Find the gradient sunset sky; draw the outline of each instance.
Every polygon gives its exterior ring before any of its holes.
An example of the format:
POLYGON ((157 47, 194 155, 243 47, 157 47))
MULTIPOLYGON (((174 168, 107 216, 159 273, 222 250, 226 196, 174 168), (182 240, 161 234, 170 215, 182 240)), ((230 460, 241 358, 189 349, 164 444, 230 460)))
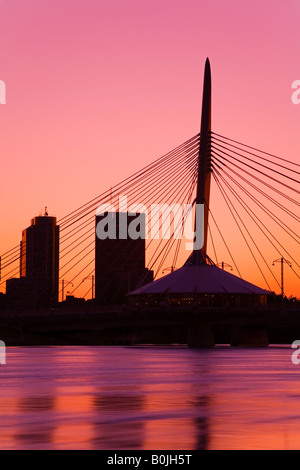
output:
MULTIPOLYGON (((212 130, 221 134, 298 163, 300 159, 300 106, 292 103, 292 82, 300 79, 300 0, 213 0, 209 2, 198 0, 54 0, 0 0, 0 79, 6 82, 8 103, 0 106, 1 197, 0 216, 0 254, 19 243, 22 229, 47 205, 50 214, 60 218, 199 132, 203 74, 205 59, 209 57, 212 70, 212 130)), ((300 296, 299 280, 289 272, 287 279, 286 293, 300 296)), ((299 260, 299 251, 293 255, 299 260)), ((279 277, 279 264, 275 272, 279 277)))

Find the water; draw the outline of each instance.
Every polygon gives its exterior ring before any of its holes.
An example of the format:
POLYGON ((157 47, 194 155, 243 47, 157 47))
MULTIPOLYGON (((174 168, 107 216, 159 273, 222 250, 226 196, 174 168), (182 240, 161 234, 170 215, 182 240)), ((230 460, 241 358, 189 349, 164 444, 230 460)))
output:
POLYGON ((213 350, 190 350, 184 347, 19 347, 7 349, 7 366, 0 365, 0 386, 1 394, 0 417, 0 449, 133 449, 138 450, 191 449, 300 449, 300 366, 293 365, 291 361, 292 350, 287 347, 260 349, 239 349, 220 347, 213 350))

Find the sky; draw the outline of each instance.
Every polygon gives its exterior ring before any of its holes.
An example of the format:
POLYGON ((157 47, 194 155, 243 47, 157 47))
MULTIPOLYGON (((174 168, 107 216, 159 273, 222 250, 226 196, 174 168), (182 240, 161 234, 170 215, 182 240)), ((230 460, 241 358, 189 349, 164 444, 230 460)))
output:
MULTIPOLYGON (((292 82, 300 79, 299 47, 300 2, 296 0, 213 0, 209 2, 198 0, 53 0, 0 0, 0 79, 6 83, 6 105, 0 105, 0 153, 1 157, 0 216, 0 254, 19 243, 22 229, 47 205, 50 214, 60 218, 199 132, 203 77, 205 59, 209 56, 212 72, 212 131, 299 163, 299 142, 300 106, 292 103, 292 82)), ((287 271, 286 294, 300 296, 299 279, 287 271)), ((250 280, 256 282, 254 272, 250 280)))

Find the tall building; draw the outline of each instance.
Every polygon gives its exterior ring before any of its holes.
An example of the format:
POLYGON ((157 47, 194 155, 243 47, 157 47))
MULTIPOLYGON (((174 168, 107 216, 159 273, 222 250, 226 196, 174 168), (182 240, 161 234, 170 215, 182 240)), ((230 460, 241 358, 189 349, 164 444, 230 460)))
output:
POLYGON ((124 212, 112 212, 96 216, 96 245, 95 268, 95 296, 96 302, 102 305, 120 305, 125 302, 126 294, 134 289, 138 286, 153 281, 153 272, 148 270, 145 266, 145 214, 138 214, 134 215, 124 212), (111 218, 113 233, 107 234, 107 238, 101 239, 97 234, 97 228, 99 223, 107 216, 111 218), (139 230, 141 237, 133 239, 128 235, 129 227, 131 223, 141 225, 139 230))
POLYGON ((59 276, 59 226, 56 225, 56 218, 48 216, 46 210, 44 216, 39 216, 32 219, 30 227, 26 228, 22 233, 22 240, 20 246, 20 277, 35 281, 36 287, 36 297, 37 307, 45 307, 53 305, 58 302, 59 276))

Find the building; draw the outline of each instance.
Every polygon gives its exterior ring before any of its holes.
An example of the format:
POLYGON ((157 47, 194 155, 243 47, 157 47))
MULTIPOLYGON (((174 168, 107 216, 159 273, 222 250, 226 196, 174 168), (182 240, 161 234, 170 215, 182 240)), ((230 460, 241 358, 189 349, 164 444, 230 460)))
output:
POLYGON ((208 308, 232 307, 237 308, 249 308, 255 306, 262 306, 266 304, 267 300, 267 296, 272 293, 221 269, 214 264, 210 258, 206 255, 206 262, 202 262, 197 252, 193 252, 184 265, 177 270, 159 279, 137 289, 128 295, 128 300, 132 306, 142 304, 148 307, 159 307, 163 302, 174 308, 181 307, 186 308, 198 306, 208 308))
POLYGON ((145 266, 145 214, 132 214, 124 212, 111 212, 96 216, 96 245, 95 268, 95 298, 97 303, 101 305, 120 305, 125 302, 126 294, 139 286, 152 281, 153 279, 153 272, 148 270, 145 266), (104 218, 109 219, 113 228, 113 233, 108 233, 105 239, 98 238, 97 231, 98 224, 104 222, 104 218), (130 224, 140 224, 140 237, 133 239, 128 235, 130 224))
POLYGON ((26 278, 25 276, 21 278, 12 278, 6 281, 6 305, 10 311, 28 311, 37 308, 37 283, 35 279, 26 278))
POLYGON ((5 310, 6 308, 6 304, 7 298, 6 294, 5 294, 1 292, 0 293, 0 312, 5 310))
POLYGON ((37 307, 48 307, 58 302, 59 270, 59 226, 56 225, 56 218, 48 216, 46 210, 44 216, 39 216, 32 219, 30 227, 26 228, 22 233, 22 240, 20 246, 20 277, 36 282, 36 299, 37 307))

